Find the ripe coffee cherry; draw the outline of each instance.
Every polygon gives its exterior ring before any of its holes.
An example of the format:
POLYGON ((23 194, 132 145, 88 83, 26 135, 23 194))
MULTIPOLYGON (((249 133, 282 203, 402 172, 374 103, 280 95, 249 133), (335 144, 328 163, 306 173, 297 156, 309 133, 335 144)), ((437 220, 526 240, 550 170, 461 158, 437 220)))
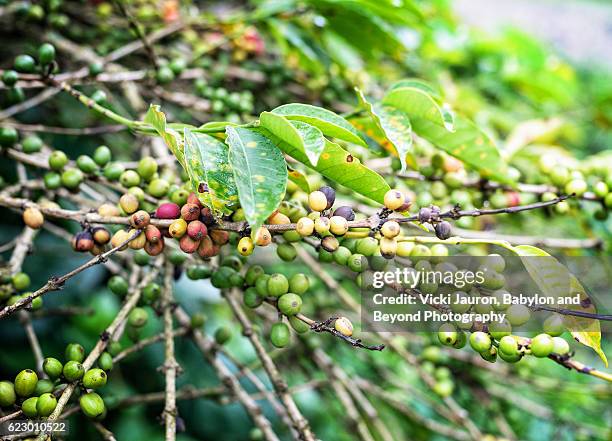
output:
POLYGON ((323 187, 319 188, 319 192, 322 192, 325 196, 327 200, 327 204, 326 209, 330 209, 333 205, 335 201, 336 195, 335 190, 332 188, 328 186, 321 186, 323 187))
POLYGON ((201 209, 199 205, 187 203, 181 207, 181 217, 187 221, 192 221, 198 219, 200 215, 201 209))
POLYGON ((393 238, 397 236, 398 236, 401 231, 401 229, 399 223, 395 221, 391 220, 389 220, 384 223, 381 228, 381 232, 385 238, 393 238))
POLYGON ((154 244, 158 242, 163 242, 162 232, 155 226, 150 224, 146 226, 145 231, 144 230, 146 240, 151 243, 154 244))
POLYGON ((241 238, 238 244, 237 249, 239 253, 243 256, 247 256, 251 255, 254 249, 254 244, 251 238, 246 236, 241 238))
POLYGON ((273 297, 279 297, 284 294, 288 292, 289 287, 289 283, 286 277, 283 274, 278 273, 271 275, 267 282, 267 294, 273 297))
POLYGON ((81 409, 86 416, 90 418, 97 418, 101 416, 105 413, 105 405, 103 399, 97 393, 93 392, 89 392, 81 396, 79 400, 79 404, 81 409))
POLYGON ((449 346, 454 346, 457 342, 458 338, 458 334, 457 330, 454 325, 448 323, 444 323, 439 329, 438 334, 438 338, 440 342, 444 345, 449 346))
POLYGON ((445 240, 451 237, 451 226, 449 222, 445 221, 442 221, 436 224, 435 223, 434 229, 437 237, 441 240, 445 240))
POLYGON ((125 193, 120 197, 119 204, 122 210, 126 213, 131 214, 137 211, 139 206, 139 202, 137 197, 130 193, 125 193))
POLYGON ((43 362, 43 371, 52 379, 59 378, 62 373, 63 366, 61 362, 55 358, 47 357, 43 362))
POLYGON ((208 236, 206 236, 201 239, 198 249, 198 255, 203 258, 209 258, 215 256, 219 250, 217 246, 213 244, 212 239, 208 236))
POLYGON ((296 230, 300 235, 304 237, 312 235, 312 234, 314 230, 314 225, 315 225, 313 220, 307 217, 303 217, 298 220, 298 221, 296 225, 296 230))
POLYGON ((72 243, 74 250, 80 252, 87 252, 92 250, 95 244, 92 235, 90 231, 81 231, 74 236, 72 243))
POLYGON ((290 338, 290 331, 289 326, 282 322, 278 322, 272 325, 270 333, 270 339, 273 345, 278 348, 282 348, 288 345, 290 338))
POLYGON ((419 222, 424 223, 430 222, 430 221, 432 217, 432 210, 427 207, 423 207, 419 210, 418 214, 418 218, 419 222))
POLYGON ((85 351, 82 345, 75 343, 71 343, 66 346, 65 353, 65 359, 70 360, 81 362, 85 359, 85 351))
POLYGON ((310 207, 313 211, 317 211, 319 212, 325 210, 327 207, 327 200, 326 196, 323 192, 319 191, 314 191, 309 194, 308 198, 308 202, 310 207))
POLYGON ((569 353, 570 352, 570 348, 568 342, 564 339, 560 337, 552 337, 553 343, 553 347, 552 352, 559 355, 565 355, 569 353))
POLYGON ((161 219, 177 219, 181 214, 181 208, 177 204, 171 203, 163 203, 156 209, 155 217, 161 219))
POLYGON ((296 249, 292 244, 288 243, 282 243, 277 246, 277 254, 282 260, 287 262, 292 261, 297 257, 297 253, 296 249))
POLYGON ((261 246, 263 247, 267 246, 271 243, 272 239, 271 233, 270 232, 267 228, 262 226, 256 232, 254 236, 254 241, 257 246, 261 246))
POLYGON ((321 245, 322 249, 328 252, 332 253, 336 251, 339 247, 339 242, 337 238, 333 236, 326 236, 328 237, 324 237, 321 241, 321 245))
POLYGON ((127 294, 129 289, 129 285, 126 279, 120 276, 116 275, 110 278, 107 285, 110 290, 115 294, 121 297, 123 297, 127 294))
POLYGON ((298 273, 294 275, 289 279, 289 291, 296 294, 301 295, 305 293, 309 289, 310 283, 308 277, 302 273, 298 273))
POLYGON ((187 235, 193 239, 198 241, 208 234, 208 230, 205 224, 199 220, 195 220, 188 223, 187 229, 187 235))
POLYGON ((203 207, 201 210, 200 215, 200 220, 209 226, 215 222, 215 218, 211 210, 207 207, 203 207))
POLYGON ((55 410, 57 403, 57 398, 51 393, 44 393, 38 397, 36 405, 37 414, 42 417, 46 417, 50 415, 55 410))
POLYGON ((15 403, 16 399, 16 395, 13 383, 6 381, 0 381, 0 407, 7 407, 11 406, 15 403))
POLYGON ((476 331, 471 334, 469 340, 470 346, 477 352, 482 353, 489 350, 492 346, 492 342, 488 334, 484 332, 480 331, 476 331))
POLYGON ((302 305, 302 300, 300 296, 296 294, 292 293, 282 294, 278 300, 278 308, 280 312, 288 316, 294 315, 299 313, 302 305))
POLYGON ((252 308, 256 308, 262 304, 264 299, 257 291, 255 287, 250 287, 244 291, 243 298, 243 302, 247 307, 252 308))
POLYGON ((530 348, 533 355, 540 358, 548 356, 553 351, 554 347, 554 342, 551 336, 547 334, 539 334, 531 340, 530 348))
POLYGON ((231 339, 232 335, 232 333, 230 329, 226 326, 220 326, 215 332, 214 337, 217 344, 222 345, 226 343, 231 339))
POLYGON ((181 219, 176 219, 169 227, 169 233, 172 237, 176 238, 180 238, 184 235, 185 235, 187 228, 187 223, 184 219, 180 218, 181 219))
POLYGON ((33 397, 26 399, 21 405, 21 409, 24 415, 30 418, 34 418, 38 416, 37 412, 37 405, 38 397, 33 397))
POLYGON ((352 208, 348 206, 342 206, 338 208, 333 212, 333 216, 340 216, 344 218, 348 221, 353 221, 355 218, 355 214, 352 208))
POLYGON ((334 325, 335 330, 347 337, 349 337, 353 335, 353 326, 351 322, 348 318, 344 317, 339 317, 339 318, 335 320, 334 325))
POLYGON ((397 210, 405 204, 406 197, 402 191, 396 189, 392 189, 385 193, 384 198, 384 204, 387 209, 392 210, 397 210))
POLYGON ((14 381, 14 389, 18 396, 22 397, 26 397, 31 396, 35 389, 38 379, 37 375, 33 370, 29 369, 25 369, 20 372, 16 377, 14 381))
POLYGON ((330 229, 331 233, 337 236, 346 234, 348 230, 349 226, 348 227, 348 222, 344 217, 340 216, 332 216, 330 219, 330 229))
POLYGON ((391 259, 396 256, 397 248, 397 242, 395 238, 388 238, 384 237, 380 239, 380 252, 383 257, 387 259, 391 259))
POLYGON ((94 368, 89 370, 84 374, 83 379, 83 386, 89 389, 97 389, 106 385, 107 379, 107 374, 102 369, 94 368))
POLYGON ((211 231, 210 230, 209 234, 211 238, 215 245, 222 246, 229 242, 229 232, 222 230, 215 229, 211 231))
POLYGON ((187 235, 182 236, 179 241, 179 246, 182 251, 188 254, 192 254, 196 252, 200 244, 200 240, 196 240, 187 235))
POLYGON ((99 226, 91 228, 91 232, 93 239, 96 243, 100 245, 104 245, 108 243, 110 241, 111 237, 110 233, 106 228, 99 226))
POLYGON ((137 307, 132 310, 128 316, 128 324, 133 327, 139 328, 143 326, 147 323, 148 319, 148 314, 145 308, 137 307))
POLYGON ((322 217, 317 218, 314 223, 314 227, 315 231, 319 234, 326 234, 330 229, 330 219, 324 216, 320 216, 322 217))
POLYGON ((23 213, 23 219, 25 224, 29 227, 33 229, 39 229, 43 225, 44 221, 44 217, 41 211, 36 208, 31 207, 26 209, 23 213))
POLYGON ((149 224, 150 220, 150 216, 145 210, 139 210, 131 215, 130 219, 130 223, 133 228, 138 229, 143 229, 149 224))
POLYGON ((499 344, 499 351, 504 354, 512 356, 518 353, 518 343, 515 338, 509 335, 506 335, 500 339, 499 344))

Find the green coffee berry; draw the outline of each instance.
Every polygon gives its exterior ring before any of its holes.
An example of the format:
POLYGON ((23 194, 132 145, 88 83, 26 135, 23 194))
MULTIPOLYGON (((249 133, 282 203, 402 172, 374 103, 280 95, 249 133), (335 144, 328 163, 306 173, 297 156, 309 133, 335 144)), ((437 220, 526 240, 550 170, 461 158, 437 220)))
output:
POLYGON ((438 333, 438 338, 440 342, 444 345, 449 346, 453 346, 457 341, 458 337, 458 333, 456 328, 452 324, 446 323, 439 328, 438 333))
POLYGON ((8 87, 13 87, 17 82, 19 77, 17 72, 13 70, 5 70, 3 73, 2 78, 2 82, 8 87))
POLYGON ((289 280, 289 292, 291 292, 300 295, 304 294, 309 289, 310 283, 308 278, 304 273, 299 273, 292 276, 289 280))
POLYGON ((23 152, 28 154, 40 152, 43 146, 43 141, 39 137, 34 135, 30 135, 23 140, 21 144, 23 152))
POLYGON ((52 414, 56 407, 57 403, 57 398, 51 393, 44 393, 38 397, 36 405, 37 414, 42 417, 46 417, 52 414))
POLYGON ((167 180, 161 179, 153 179, 149 184, 147 188, 147 192, 153 196, 160 198, 166 195, 169 189, 169 184, 167 180))
POLYGON ((16 394, 13 383, 8 381, 0 381, 0 407, 6 407, 11 406, 15 403, 16 399, 16 394))
POLYGON ((27 289, 30 285, 31 281, 29 275, 23 272, 19 272, 19 273, 14 274, 11 281, 13 286, 17 291, 21 291, 27 289))
POLYGON ((14 388, 17 395, 21 397, 29 397, 34 392, 38 380, 38 376, 33 370, 29 369, 25 369, 18 373, 14 381, 14 388))
POLYGON ((559 355, 565 355, 569 353, 570 351, 570 347, 567 341, 564 339, 560 337, 552 337, 553 345, 553 347, 552 352, 559 355))
POLYGON ((79 187, 84 178, 83 173, 78 169, 70 168, 62 172, 61 177, 62 185, 69 189, 75 189, 79 187))
POLYGON ((98 368, 94 368, 89 370, 84 374, 83 379, 83 383, 84 387, 91 389, 96 389, 102 387, 106 384, 107 380, 107 376, 104 370, 98 368))
POLYGON ((33 57, 25 54, 21 54, 16 57, 14 61, 14 69, 19 72, 24 73, 31 73, 35 71, 36 63, 33 57))
POLYGON ((71 343, 66 346, 65 352, 65 356, 66 360, 71 360, 79 362, 83 361, 85 357, 85 351, 82 345, 75 343, 71 343))
POLYGON ((108 288, 115 294, 119 296, 123 297, 127 294, 129 290, 129 286, 128 281, 124 278, 120 276, 116 275, 117 276, 112 276, 109 280, 107 284, 108 288))
POLYGON ((147 324, 148 318, 148 313, 145 309, 140 307, 137 307, 132 310, 128 316, 128 324, 133 327, 138 328, 142 327, 147 324))
POLYGON ((54 150, 50 155, 48 161, 49 166, 52 170, 56 171, 60 171, 65 167, 68 162, 68 157, 64 152, 59 150, 54 150))
POLYGON ((259 277, 264 274, 264 269, 259 265, 253 265, 248 268, 248 269, 245 275, 245 282, 250 286, 254 285, 259 277))
POLYGON ((500 339, 499 344, 499 351, 507 355, 514 355, 518 353, 518 343, 515 338, 509 335, 506 335, 500 339))
POLYGON ((500 322, 492 322, 489 326, 489 332, 493 338, 499 340, 506 336, 510 335, 512 331, 512 325, 506 320, 500 322))
POLYGON ((43 179, 45 187, 50 190, 55 190, 61 187, 62 183, 61 182, 61 175, 57 173, 53 172, 48 172, 44 175, 43 179))
POLYGON ((288 316, 297 315, 295 314, 299 313, 302 305, 302 300, 300 296, 296 294, 292 293, 287 293, 279 297, 278 302, 278 309, 284 314, 288 316))
POLYGON ((38 60, 41 65, 46 65, 54 61, 56 53, 55 48, 52 44, 44 43, 38 49, 38 60))
POLYGON ((104 168, 103 173, 106 178, 111 181, 115 181, 119 179, 122 174, 125 170, 124 165, 117 163, 108 163, 104 168))
POLYGON ((236 272, 234 269, 226 266, 220 266, 212 275, 211 280, 211 284, 215 287, 221 289, 226 289, 232 286, 231 278, 236 272))
POLYGON ((283 274, 278 273, 270 276, 267 282, 267 294, 274 297, 279 297, 284 294, 288 292, 289 286, 289 282, 283 274))
POLYGON ((533 355, 540 358, 548 356, 552 352, 554 348, 554 344, 553 340, 551 336, 547 334, 539 334, 531 340, 530 348, 533 355))
POLYGON ((91 418, 95 418, 99 417, 104 414, 105 410, 105 405, 103 399, 97 393, 93 392, 89 392, 89 393, 82 395, 79 400, 80 407, 85 415, 91 418))
POLYGON ((83 366, 80 362, 74 360, 70 360, 64 365, 63 370, 63 375, 66 380, 70 382, 76 381, 82 378, 85 372, 83 366))
POLYGON ((367 268, 367 261, 364 255, 360 254, 353 254, 347 259, 347 264, 350 269, 355 272, 364 272, 367 268))
POLYGON ((132 170, 126 170, 119 176, 119 181, 123 186, 128 188, 138 186, 141 181, 141 177, 136 171, 132 170))
POLYGON ((476 351, 480 353, 487 351, 491 348, 492 343, 489 335, 481 331, 476 331, 471 334, 469 340, 470 346, 476 351))
POLYGON ((546 319, 543 323, 543 331, 547 334, 554 337, 559 336, 565 331, 565 326, 563 320, 561 316, 557 314, 553 314, 546 319))
POLYGON ((244 305, 250 308, 256 308, 262 304, 264 299, 257 291, 255 287, 249 287, 244 291, 243 298, 244 305))
POLYGON ((288 243, 283 243, 278 245, 277 249, 277 253, 280 258, 284 261, 294 261, 297 256, 297 250, 292 244, 288 243))
POLYGON ((310 326, 301 320, 294 316, 290 316, 288 317, 289 323, 294 330, 300 334, 306 333, 309 329, 310 331, 310 326))
POLYGON ((94 162, 99 166, 102 167, 108 164, 112 158, 112 154, 110 149, 106 146, 98 146, 94 152, 93 157, 94 162))
POLYGON ((282 348, 288 345, 290 338, 290 330, 286 323, 278 322, 272 325, 270 333, 270 338, 273 345, 278 348, 282 348))
POLYGON ((257 278, 255 283, 255 287, 257 291, 261 296, 265 297, 269 296, 267 284, 271 276, 267 274, 263 274, 257 278))
POLYGON ((99 367, 105 371, 109 371, 112 370, 113 366, 113 360, 112 355, 108 352, 103 352, 98 359, 97 363, 99 367))
POLYGON ((59 378, 62 373, 63 366, 61 362, 55 358, 47 357, 43 362, 43 371, 52 379, 59 378))
POLYGON ((33 393, 34 396, 39 396, 45 393, 49 393, 53 391, 54 387, 54 383, 51 380, 47 379, 39 379, 36 384, 36 387, 33 393))
POLYGON ((222 345, 226 343, 230 340, 232 336, 232 332, 229 328, 225 326, 220 326, 215 332, 214 337, 217 344, 222 345))
POLYGON ((158 169, 158 165, 154 158, 150 157, 143 157, 139 162, 137 168, 138 173, 144 180, 148 181, 157 173, 158 169))
POLYGON ((528 322, 531 315, 529 309, 524 305, 511 305, 506 311, 506 317, 508 321, 513 327, 517 327, 522 325, 528 322))
POLYGON ((21 409, 24 415, 30 418, 34 418, 38 416, 37 405, 38 397, 33 397, 26 399, 21 405, 21 409))

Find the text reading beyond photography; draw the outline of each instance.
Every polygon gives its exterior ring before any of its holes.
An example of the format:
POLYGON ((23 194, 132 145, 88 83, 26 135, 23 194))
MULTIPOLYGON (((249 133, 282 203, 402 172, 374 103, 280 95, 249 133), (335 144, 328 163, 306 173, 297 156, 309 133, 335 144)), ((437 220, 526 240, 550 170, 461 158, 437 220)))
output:
POLYGON ((417 311, 410 313, 385 313, 377 310, 372 313, 373 322, 393 324, 402 322, 411 323, 442 322, 451 322, 468 324, 474 322, 503 323, 506 317, 506 313, 497 313, 493 312, 485 313, 466 313, 442 312, 433 310, 417 311))

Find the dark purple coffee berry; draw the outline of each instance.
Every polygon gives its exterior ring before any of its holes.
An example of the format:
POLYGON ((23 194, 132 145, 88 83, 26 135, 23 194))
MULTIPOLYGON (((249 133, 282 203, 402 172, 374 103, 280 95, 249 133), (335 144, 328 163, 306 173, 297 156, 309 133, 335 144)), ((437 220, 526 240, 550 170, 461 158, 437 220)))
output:
POLYGON ((435 225, 435 227, 434 227, 436 235, 439 239, 444 240, 448 239, 451 235, 451 227, 450 223, 446 221, 442 221, 435 225))
POLYGON ((432 215, 432 211, 430 208, 426 207, 422 207, 418 212, 418 216, 419 222, 424 223, 429 222, 431 219, 432 215))
POLYGON ((333 205, 335 201, 336 196, 335 191, 334 189, 328 186, 324 186, 320 188, 319 187, 319 191, 323 193, 325 196, 327 200, 327 204, 326 209, 330 209, 333 205))
POLYGON ((355 218, 355 214, 352 208, 348 206, 341 206, 334 211, 333 216, 340 216, 344 218, 348 221, 353 221, 355 218))

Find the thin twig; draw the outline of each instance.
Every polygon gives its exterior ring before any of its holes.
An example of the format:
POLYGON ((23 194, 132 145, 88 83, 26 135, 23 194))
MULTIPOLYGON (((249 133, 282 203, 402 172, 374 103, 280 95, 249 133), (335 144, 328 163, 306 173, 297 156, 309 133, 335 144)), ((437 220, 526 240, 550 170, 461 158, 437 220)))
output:
POLYGON ((163 369, 165 376, 166 389, 165 390, 165 404, 163 414, 166 431, 166 441, 174 441, 176 438, 176 419, 177 415, 176 398, 176 379, 179 367, 174 354, 174 347, 173 324, 172 314, 173 304, 173 266, 168 260, 165 265, 164 274, 164 281, 163 292, 161 302, 162 302, 164 329, 165 351, 165 359, 163 369))

